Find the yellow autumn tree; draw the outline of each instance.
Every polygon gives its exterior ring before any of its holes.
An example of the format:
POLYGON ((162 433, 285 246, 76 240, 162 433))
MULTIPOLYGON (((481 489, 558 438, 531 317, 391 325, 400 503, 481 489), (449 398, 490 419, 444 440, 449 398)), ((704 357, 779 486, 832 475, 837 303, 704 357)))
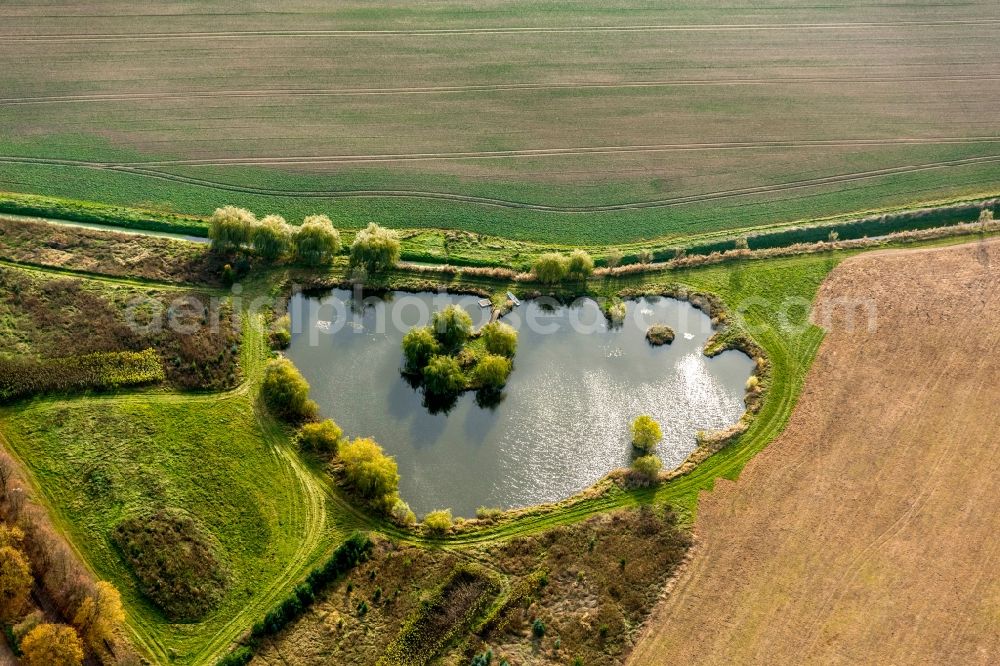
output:
POLYGON ((21 642, 20 647, 23 654, 21 663, 25 666, 80 666, 84 655, 80 640, 75 630, 71 627, 63 625, 47 624, 41 624, 28 633, 21 642))
POLYGON ((33 582, 29 563, 23 554, 13 546, 2 546, 0 550, 0 620, 6 623, 11 623, 20 617, 28 598, 33 582))
POLYGON ((125 617, 121 602, 120 594, 114 586, 104 580, 96 583, 94 593, 86 597, 81 603, 74 618, 74 624, 79 630, 82 636, 92 645, 98 646, 103 641, 111 638, 119 625, 123 622, 125 617))

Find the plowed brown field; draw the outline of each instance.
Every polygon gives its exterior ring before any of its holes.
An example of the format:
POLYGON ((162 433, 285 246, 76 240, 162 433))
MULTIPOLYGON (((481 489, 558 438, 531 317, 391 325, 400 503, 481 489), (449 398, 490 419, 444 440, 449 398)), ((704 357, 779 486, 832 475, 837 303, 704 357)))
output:
POLYGON ((1000 354, 1000 242, 988 242, 931 250, 877 253, 856 257, 836 268, 821 289, 813 316, 829 330, 786 432, 749 464, 738 482, 723 481, 701 499, 696 526, 699 544, 692 562, 654 614, 629 663, 636 664, 840 664, 993 663, 1000 651, 1000 511, 1000 354), (845 307, 833 307, 830 318, 817 316, 846 299, 877 305, 871 329, 858 308, 852 327, 845 307))

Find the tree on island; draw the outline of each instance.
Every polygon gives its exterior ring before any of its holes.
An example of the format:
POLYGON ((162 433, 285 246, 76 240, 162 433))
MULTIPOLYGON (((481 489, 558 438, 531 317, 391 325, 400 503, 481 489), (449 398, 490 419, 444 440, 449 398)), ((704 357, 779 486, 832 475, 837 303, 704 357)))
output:
POLYGON ((505 323, 499 321, 492 322, 483 327, 481 334, 487 351, 491 354, 512 358, 516 353, 518 337, 517 331, 511 326, 505 323))
POLYGON ((434 334, 433 329, 426 326, 411 329, 403 338, 402 343, 403 352, 406 360, 407 369, 412 372, 419 372, 426 366, 430 358, 440 353, 441 346, 434 334))
POLYGON ((425 387, 431 394, 444 395, 460 392, 465 388, 465 377, 457 360, 449 356, 438 355, 431 358, 424 369, 423 374, 425 387))
POLYGON ((433 314, 432 327, 434 334, 444 347, 449 350, 456 349, 467 341, 473 333, 473 323, 470 315, 458 305, 450 305, 433 314))
POLYGON ((506 383, 512 368, 512 362, 505 357, 488 353, 479 360, 473 371, 473 379, 482 389, 495 390, 502 388, 506 383))

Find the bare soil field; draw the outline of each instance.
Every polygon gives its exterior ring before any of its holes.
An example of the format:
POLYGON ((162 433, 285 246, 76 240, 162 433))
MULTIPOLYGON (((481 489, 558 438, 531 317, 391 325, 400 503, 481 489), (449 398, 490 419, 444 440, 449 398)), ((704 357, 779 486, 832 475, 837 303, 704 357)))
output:
MULTIPOLYGON (((268 202, 287 214, 297 195, 355 199, 342 207, 351 226, 397 213, 409 226, 482 226, 499 223, 463 218, 463 207, 480 214, 490 199, 521 207, 503 218, 505 230, 536 239, 573 242, 586 226, 622 224, 605 207, 654 201, 683 208, 676 213, 641 211, 645 237, 671 234, 683 212, 712 215, 691 206, 720 198, 770 206, 770 222, 995 189, 1000 166, 995 101, 1000 95, 1000 46, 993 37, 1000 21, 994 2, 936 5, 872 2, 816 5, 798 0, 775 7, 715 2, 660 7, 632 2, 528 3, 523 1, 330 3, 297 0, 260 13, 236 1, 158 5, 155 11, 129 11, 112 2, 57 2, 0 7, 0 189, 163 205, 200 213, 233 200, 268 202), (402 207, 388 207, 387 195, 413 194, 402 207), (589 207, 606 215, 593 220, 577 215, 589 207)), ((741 212, 718 211, 712 219, 733 226, 750 223, 741 212)), ((629 229, 618 241, 643 236, 629 229)))
POLYGON ((996 488, 1000 478, 1000 412, 997 408, 1000 359, 994 352, 1000 339, 1000 243, 992 241, 939 249, 874 253, 850 259, 833 271, 822 287, 812 316, 829 329, 787 430, 749 463, 737 482, 722 481, 699 501, 696 554, 651 620, 629 664, 829 663, 990 664, 1000 652, 1000 546, 996 488), (868 302, 878 307, 873 329, 867 326, 868 302), (861 303, 851 321, 845 301, 861 303))

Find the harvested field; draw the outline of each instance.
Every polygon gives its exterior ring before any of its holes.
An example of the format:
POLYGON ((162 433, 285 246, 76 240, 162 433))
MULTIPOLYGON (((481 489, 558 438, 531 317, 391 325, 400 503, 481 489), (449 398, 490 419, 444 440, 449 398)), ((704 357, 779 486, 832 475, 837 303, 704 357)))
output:
POLYGON ((938 249, 874 253, 849 259, 834 270, 821 288, 813 317, 829 329, 786 431, 748 464, 738 482, 721 481, 700 499, 696 527, 698 546, 692 561, 655 614, 630 660, 631 664, 823 663, 988 664, 1000 653, 1000 541, 995 489, 1000 479, 998 390, 1000 326, 1000 242, 990 241, 938 249), (874 329, 866 325, 868 302, 878 306, 874 329), (861 303, 852 318, 844 302, 861 303))
POLYGON ((950 5, 788 2, 779 7, 712 2, 659 5, 591 0, 559 6, 512 0, 480 2, 282 2, 279 11, 257 11, 232 0, 129 13, 110 0, 82 4, 60 1, 0 8, 0 189, 204 213, 229 201, 294 217, 323 208, 345 226, 360 227, 371 217, 410 227, 451 227, 550 242, 608 243, 793 219, 994 190, 1000 169, 995 101, 1000 93, 1000 48, 993 36, 1000 22, 991 1, 950 5))

